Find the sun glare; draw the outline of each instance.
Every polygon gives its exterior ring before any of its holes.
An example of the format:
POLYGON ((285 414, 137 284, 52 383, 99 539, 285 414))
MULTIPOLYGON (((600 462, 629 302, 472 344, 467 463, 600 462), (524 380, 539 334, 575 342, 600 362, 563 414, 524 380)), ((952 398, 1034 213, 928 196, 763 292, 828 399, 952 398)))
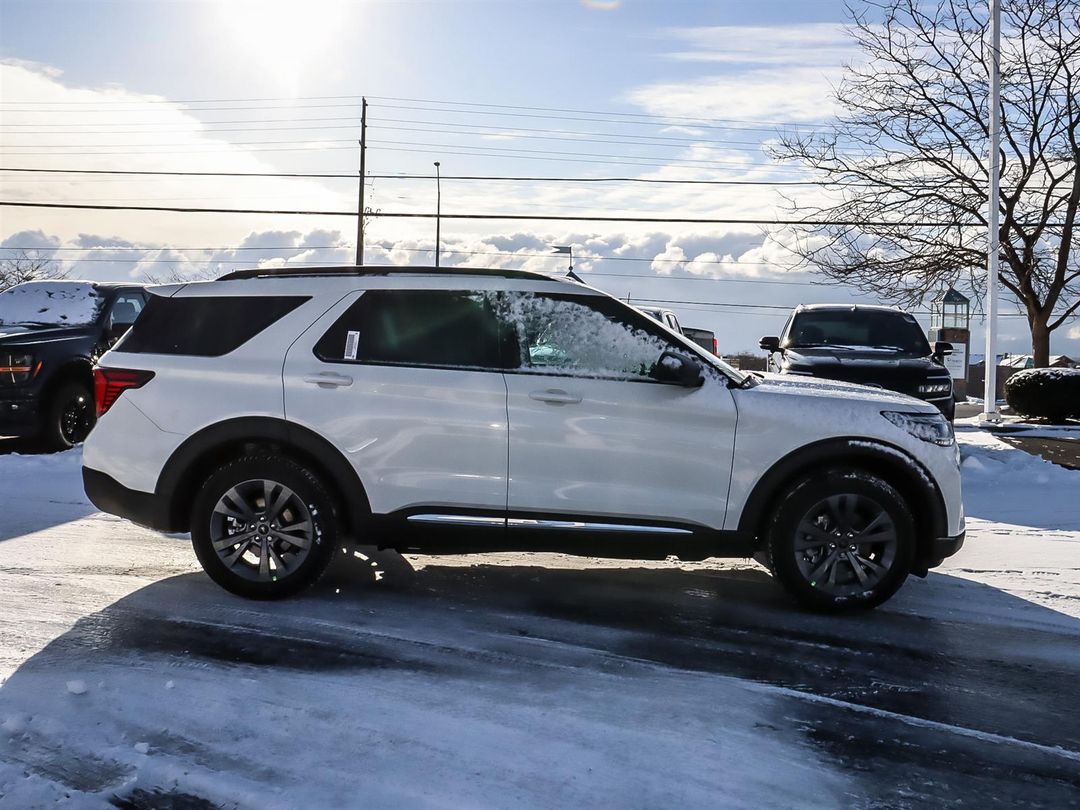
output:
POLYGON ((318 69, 333 54, 333 49, 340 41, 350 8, 357 4, 348 0, 222 0, 213 6, 215 14, 214 24, 219 26, 236 50, 236 56, 257 65, 277 79, 284 92, 294 93, 298 89, 301 77, 318 69))

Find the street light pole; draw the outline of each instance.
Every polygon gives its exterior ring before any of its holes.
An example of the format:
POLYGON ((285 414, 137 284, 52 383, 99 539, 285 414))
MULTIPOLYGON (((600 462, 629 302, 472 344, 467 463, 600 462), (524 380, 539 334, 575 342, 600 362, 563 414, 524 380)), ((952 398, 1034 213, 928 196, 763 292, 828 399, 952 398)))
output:
POLYGON ((440 237, 441 215, 441 181, 440 162, 435 160, 434 165, 436 169, 437 189, 436 231, 435 267, 440 267, 440 248, 441 242, 440 237))
POLYGON ((1000 66, 1000 0, 989 0, 990 10, 990 93, 989 98, 988 213, 986 323, 985 345, 984 406, 980 420, 988 422, 1000 422, 1001 416, 997 409, 996 382, 996 335, 998 300, 998 260, 1000 249, 999 218, 1000 66))

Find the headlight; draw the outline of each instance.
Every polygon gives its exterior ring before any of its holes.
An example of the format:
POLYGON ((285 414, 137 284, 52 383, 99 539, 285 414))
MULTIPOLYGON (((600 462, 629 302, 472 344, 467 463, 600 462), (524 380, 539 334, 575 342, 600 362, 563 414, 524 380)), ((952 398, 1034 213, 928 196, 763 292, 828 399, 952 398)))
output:
POLYGON ((0 351, 0 384, 18 384, 30 379, 33 369, 33 357, 29 354, 18 354, 0 351))
POLYGON ((926 383, 918 385, 917 389, 920 394, 947 394, 951 389, 951 384, 947 382, 943 383, 926 383))
POLYGON ((955 441, 951 425, 941 413, 930 414, 884 411, 881 415, 898 427, 903 429, 913 436, 921 440, 941 446, 949 446, 955 441))

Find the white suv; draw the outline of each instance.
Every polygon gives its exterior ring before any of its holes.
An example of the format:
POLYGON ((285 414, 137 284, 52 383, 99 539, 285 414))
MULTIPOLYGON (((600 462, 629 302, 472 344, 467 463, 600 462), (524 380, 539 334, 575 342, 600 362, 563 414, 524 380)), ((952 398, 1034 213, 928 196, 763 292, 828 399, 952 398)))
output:
POLYGON ((129 335, 101 358, 95 377, 99 423, 84 446, 84 484, 99 508, 162 531, 190 531, 196 555, 211 578, 232 592, 257 599, 287 596, 315 582, 344 540, 429 555, 516 549, 635 559, 758 557, 803 605, 826 609, 874 606, 896 592, 910 572, 922 575, 960 548, 964 536, 957 449, 950 426, 933 405, 884 390, 838 383, 741 373, 632 307, 585 285, 525 272, 381 267, 237 271, 217 281, 157 288, 129 335))

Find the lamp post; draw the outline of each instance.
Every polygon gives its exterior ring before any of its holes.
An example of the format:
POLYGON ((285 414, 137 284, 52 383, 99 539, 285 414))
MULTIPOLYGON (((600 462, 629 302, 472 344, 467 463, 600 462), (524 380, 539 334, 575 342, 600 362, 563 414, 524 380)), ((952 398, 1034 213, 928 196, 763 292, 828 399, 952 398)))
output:
POLYGON ((434 165, 436 169, 437 189, 436 231, 435 268, 440 266, 440 242, 441 210, 441 181, 440 162, 435 160, 434 165))
POLYGON ((997 409, 996 358, 997 297, 999 240, 999 203, 1000 53, 1000 0, 989 0, 990 12, 990 92, 989 96, 988 213, 986 319, 985 352, 984 406, 979 418, 986 422, 1001 422, 1001 416, 997 409))

